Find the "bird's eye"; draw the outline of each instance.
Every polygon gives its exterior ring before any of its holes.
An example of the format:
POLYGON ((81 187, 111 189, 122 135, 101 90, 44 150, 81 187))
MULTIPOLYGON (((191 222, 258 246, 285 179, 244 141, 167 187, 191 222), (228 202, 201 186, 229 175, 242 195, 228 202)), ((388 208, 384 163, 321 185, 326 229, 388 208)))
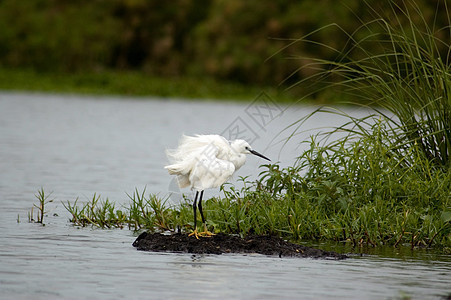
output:
POLYGON ((245 147, 246 150, 250 150, 250 147, 246 146, 245 147))

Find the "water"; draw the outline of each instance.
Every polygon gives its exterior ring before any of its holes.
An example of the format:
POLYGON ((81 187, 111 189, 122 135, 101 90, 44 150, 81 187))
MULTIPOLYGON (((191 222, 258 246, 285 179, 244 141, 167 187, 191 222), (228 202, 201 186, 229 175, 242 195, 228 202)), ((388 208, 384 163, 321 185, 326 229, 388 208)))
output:
MULTIPOLYGON (((389 249, 341 261, 277 258, 254 255, 200 255, 152 253, 136 251, 131 245, 135 238, 132 231, 124 230, 78 229, 68 222, 69 215, 60 202, 70 200, 86 201, 96 193, 120 205, 128 202, 126 193, 133 193, 135 188, 165 195, 172 193, 171 200, 177 202, 181 194, 163 168, 166 162, 164 149, 175 147, 181 134, 208 133, 222 133, 230 136, 238 132, 252 140, 253 147, 284 166, 291 164, 302 148, 297 142, 288 143, 282 150, 279 142, 288 133, 279 134, 280 130, 299 118, 311 112, 314 108, 294 107, 286 109, 267 102, 267 107, 245 104, 192 102, 164 99, 137 99, 102 97, 88 97, 11 93, 1 93, 0 98, 0 275, 0 290, 3 299, 136 299, 140 298, 199 299, 221 298, 262 299, 282 298, 289 299, 353 298, 377 299, 407 297, 418 299, 436 299, 451 293, 451 257, 425 251, 399 252, 389 249), (47 215, 44 220, 45 226, 28 222, 27 215, 36 200, 33 195, 42 187, 55 201, 47 205, 47 215)), ((340 119, 327 115, 315 117, 301 128, 315 128, 341 123, 340 119)), ((238 175, 258 174, 260 161, 256 158, 249 158, 247 164, 240 170, 238 175)), ((303 132, 295 139, 306 140, 312 132, 303 132)), ((218 191, 208 191, 206 197, 213 195, 218 191)), ((366 113, 361 111, 351 111, 356 115, 366 113)), ((346 253, 350 249, 335 248, 346 253)), ((331 245, 318 245, 326 249, 331 245)), ((190 191, 181 191, 190 196, 190 191)))

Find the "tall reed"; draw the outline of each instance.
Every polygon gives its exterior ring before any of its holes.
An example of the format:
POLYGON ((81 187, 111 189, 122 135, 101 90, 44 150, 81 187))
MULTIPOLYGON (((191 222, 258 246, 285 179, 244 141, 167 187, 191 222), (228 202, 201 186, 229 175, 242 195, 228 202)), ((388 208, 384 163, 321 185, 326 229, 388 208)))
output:
MULTIPOLYGON (((434 24, 428 24, 415 2, 397 1, 389 1, 392 12, 388 17, 374 10, 375 20, 364 24, 352 33, 345 32, 350 37, 343 49, 338 49, 328 45, 320 45, 336 52, 337 60, 326 60, 314 58, 308 58, 316 68, 323 70, 296 84, 310 84, 320 81, 322 89, 333 89, 349 102, 370 107, 378 118, 383 118, 392 139, 390 154, 396 156, 406 166, 411 165, 414 154, 422 156, 437 168, 448 170, 450 166, 451 132, 451 31, 449 26, 435 29, 434 24)), ((350 119, 352 127, 340 127, 353 134, 362 135, 369 134, 360 125, 368 119, 350 119)), ((293 47, 298 43, 316 43, 308 36, 294 42, 289 46, 293 47)), ((444 6, 436 12, 449 14, 446 1, 438 1, 444 6)), ((322 29, 327 30, 329 26, 322 29)))

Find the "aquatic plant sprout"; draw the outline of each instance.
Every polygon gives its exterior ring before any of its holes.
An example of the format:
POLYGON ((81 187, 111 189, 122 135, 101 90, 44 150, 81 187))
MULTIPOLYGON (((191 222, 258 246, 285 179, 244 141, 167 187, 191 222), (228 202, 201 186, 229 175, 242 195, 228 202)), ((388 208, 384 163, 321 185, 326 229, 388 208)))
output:
MULTIPOLYGON (((43 221, 44 217, 47 212, 45 210, 45 205, 49 203, 53 202, 53 199, 48 199, 52 193, 48 194, 47 195, 42 187, 35 195, 35 198, 39 200, 39 205, 34 204, 31 210, 28 214, 28 218, 29 222, 33 222, 40 223, 43 225, 45 225, 43 221), (37 208, 36 219, 35 221, 34 217, 34 211, 33 213, 34 208, 37 208)), ((18 223, 19 221, 19 216, 18 218, 18 223)))

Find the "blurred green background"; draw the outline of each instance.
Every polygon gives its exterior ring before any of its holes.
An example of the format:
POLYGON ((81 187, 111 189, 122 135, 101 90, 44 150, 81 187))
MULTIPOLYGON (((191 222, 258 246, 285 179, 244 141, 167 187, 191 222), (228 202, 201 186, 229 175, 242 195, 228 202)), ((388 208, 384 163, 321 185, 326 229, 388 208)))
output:
MULTIPOLYGON (((334 60, 338 53, 312 43, 290 43, 330 23, 336 23, 347 32, 352 32, 364 23, 373 20, 375 16, 394 13, 387 1, 336 0, 305 0, 301 1, 267 0, 254 1, 226 0, 199 1, 179 0, 167 1, 133 0, 0 0, 0 89, 35 90, 66 92, 108 93, 142 95, 201 97, 229 97, 248 98, 258 94, 262 87, 270 87, 279 90, 312 74, 315 70, 307 68, 299 69, 309 63, 308 57, 321 57, 334 60)), ((349 51, 352 46, 344 32, 334 26, 309 36, 313 42, 349 51)), ((442 7, 446 1, 416 0, 424 18, 438 28, 449 24, 448 15, 442 7)), ((303 91, 293 91, 287 98, 297 98, 303 91)))

